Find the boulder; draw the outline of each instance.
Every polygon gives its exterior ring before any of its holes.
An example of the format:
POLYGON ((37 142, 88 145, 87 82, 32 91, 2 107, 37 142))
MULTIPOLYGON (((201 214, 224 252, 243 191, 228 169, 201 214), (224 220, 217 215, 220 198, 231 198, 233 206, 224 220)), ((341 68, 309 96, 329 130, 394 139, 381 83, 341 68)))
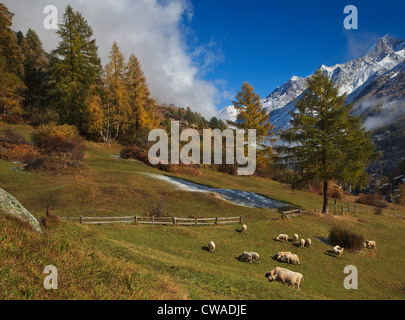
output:
POLYGON ((22 205, 18 200, 4 190, 0 188, 0 210, 6 214, 20 219, 20 220, 28 222, 32 226, 34 230, 39 231, 37 232, 42 233, 38 220, 26 209, 22 205))

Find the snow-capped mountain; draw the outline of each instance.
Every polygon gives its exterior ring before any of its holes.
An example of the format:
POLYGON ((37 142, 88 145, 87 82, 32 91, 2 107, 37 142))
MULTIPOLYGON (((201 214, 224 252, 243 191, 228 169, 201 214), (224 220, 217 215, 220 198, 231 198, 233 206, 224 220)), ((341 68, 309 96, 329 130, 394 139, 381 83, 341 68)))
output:
MULTIPOLYGON (((340 64, 330 67, 323 65, 319 68, 330 76, 330 77, 340 89, 340 94, 347 93, 347 102, 351 102, 355 104, 359 104, 377 92, 382 92, 382 87, 386 84, 396 82, 395 88, 401 92, 399 95, 403 94, 405 89, 402 75, 405 73, 405 40, 393 38, 387 35, 377 42, 377 44, 364 56, 346 63, 340 64)), ((276 89, 267 97, 262 100, 262 105, 270 111, 270 121, 275 125, 276 130, 288 128, 291 117, 289 113, 295 110, 294 100, 300 96, 306 89, 306 84, 307 78, 303 78, 294 76, 286 83, 276 89)), ((220 117, 226 120, 230 120, 235 121, 237 117, 237 112, 233 106, 229 106, 221 111, 220 117)), ((390 95, 394 94, 385 88, 384 93, 390 95)), ((396 99, 402 99, 397 94, 396 99)))

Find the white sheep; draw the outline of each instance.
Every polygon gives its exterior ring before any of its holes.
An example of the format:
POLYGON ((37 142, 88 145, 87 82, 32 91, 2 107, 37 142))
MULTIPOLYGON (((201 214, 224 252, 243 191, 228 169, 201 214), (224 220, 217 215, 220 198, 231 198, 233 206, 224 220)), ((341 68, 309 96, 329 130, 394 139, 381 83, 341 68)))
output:
POLYGON ((288 243, 289 236, 285 234, 279 234, 279 235, 276 240, 280 241, 284 241, 283 240, 287 242, 288 243))
POLYGON ((300 264, 299 257, 295 254, 289 254, 285 256, 285 261, 289 264, 298 264, 298 265, 300 264))
POLYGON ((298 234, 294 234, 294 242, 298 242, 299 238, 298 234))
POLYGON ((269 277, 269 282, 277 281, 282 283, 284 284, 286 283, 293 286, 297 285, 298 290, 300 290, 300 284, 304 279, 303 275, 299 273, 290 271, 288 270, 282 270, 280 271, 274 275, 269 277))
POLYGON ((311 247, 312 246, 312 242, 310 238, 309 237, 306 241, 306 246, 311 247))
POLYGON ((301 239, 300 242, 300 247, 303 248, 304 248, 306 243, 304 239, 301 239))
POLYGON ((370 249, 375 248, 376 248, 376 242, 374 241, 366 241, 366 248, 370 249))
POLYGON ((252 263, 253 257, 251 253, 249 252, 245 252, 239 256, 239 260, 243 262, 247 262, 252 263))
POLYGON ((286 256, 291 254, 291 252, 278 252, 275 256, 274 258, 281 262, 284 262, 285 260, 285 258, 286 256))
POLYGON ((339 246, 335 246, 333 249, 334 254, 338 256, 338 257, 342 257, 341 256, 344 250, 344 248, 342 248, 339 246))
POLYGON ((212 241, 211 241, 208 246, 209 247, 209 251, 210 253, 214 253, 216 248, 216 246, 214 242, 212 241))
POLYGON ((266 277, 269 281, 269 277, 273 276, 281 271, 292 271, 285 268, 277 267, 271 271, 267 272, 265 276, 265 279, 266 277))
POLYGON ((240 233, 245 234, 247 233, 247 227, 245 223, 242 227, 242 232, 240 233))
POLYGON ((260 258, 259 254, 254 252, 250 252, 250 254, 252 255, 252 259, 254 262, 255 260, 257 264, 258 263, 260 262, 260 258))

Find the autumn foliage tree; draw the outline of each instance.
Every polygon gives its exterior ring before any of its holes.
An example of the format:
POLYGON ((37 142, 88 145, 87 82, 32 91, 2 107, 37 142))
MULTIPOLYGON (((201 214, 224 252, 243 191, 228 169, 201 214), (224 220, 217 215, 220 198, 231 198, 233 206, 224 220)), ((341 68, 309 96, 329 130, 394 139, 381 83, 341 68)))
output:
POLYGON ((22 106, 24 85, 23 80, 24 72, 22 63, 23 59, 20 48, 17 42, 17 38, 15 34, 11 29, 13 15, 6 6, 0 3, 0 111, 4 114, 14 114, 21 115, 23 112, 22 106))

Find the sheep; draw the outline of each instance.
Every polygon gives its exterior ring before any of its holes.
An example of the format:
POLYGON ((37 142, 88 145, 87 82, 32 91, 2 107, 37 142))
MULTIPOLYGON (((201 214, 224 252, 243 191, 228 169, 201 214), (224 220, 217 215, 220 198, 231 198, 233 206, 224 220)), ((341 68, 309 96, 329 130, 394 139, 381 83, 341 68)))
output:
POLYGON ((376 248, 376 242, 374 241, 366 241, 366 248, 370 249, 375 248, 376 248))
POLYGON ((258 253, 253 252, 249 252, 252 256, 252 260, 256 261, 257 264, 261 263, 260 262, 260 257, 258 253))
POLYGON ((253 257, 251 253, 249 252, 245 252, 239 256, 239 260, 243 262, 247 262, 252 263, 253 257))
POLYGON ((245 223, 242 227, 242 232, 240 233, 245 234, 247 233, 247 227, 245 223))
POLYGON ((335 246, 333 249, 334 254, 338 256, 338 257, 342 257, 341 256, 344 250, 344 248, 340 248, 340 246, 335 246))
POLYGON ((298 290, 300 290, 300 285, 301 281, 304 281, 304 278, 302 274, 295 272, 294 272, 287 270, 282 270, 280 271, 274 275, 269 277, 268 280, 270 282, 276 281, 284 284, 286 283, 293 286, 297 285, 298 290))
POLYGON ((299 238, 298 234, 294 234, 294 242, 298 242, 299 238))
POLYGON ((273 276, 281 271, 292 271, 285 268, 276 267, 276 268, 271 271, 267 272, 265 276, 265 279, 266 277, 269 281, 269 277, 273 276))
POLYGON ((300 242, 300 247, 303 248, 304 248, 306 243, 304 239, 301 239, 300 242))
POLYGON ((285 261, 289 264, 298 264, 298 265, 300 264, 299 257, 295 254, 290 254, 285 256, 285 261))
POLYGON ((291 254, 291 252, 279 252, 273 257, 276 259, 281 262, 284 262, 285 260, 285 256, 286 256, 291 254))
POLYGON ((214 242, 212 241, 211 241, 208 246, 209 248, 209 252, 211 253, 215 253, 216 246, 214 242))
POLYGON ((309 237, 306 241, 306 246, 308 246, 310 248, 312 246, 312 242, 310 238, 309 237))
POLYGON ((280 234, 276 239, 277 241, 281 241, 284 240, 288 243, 289 236, 285 234, 280 234))

